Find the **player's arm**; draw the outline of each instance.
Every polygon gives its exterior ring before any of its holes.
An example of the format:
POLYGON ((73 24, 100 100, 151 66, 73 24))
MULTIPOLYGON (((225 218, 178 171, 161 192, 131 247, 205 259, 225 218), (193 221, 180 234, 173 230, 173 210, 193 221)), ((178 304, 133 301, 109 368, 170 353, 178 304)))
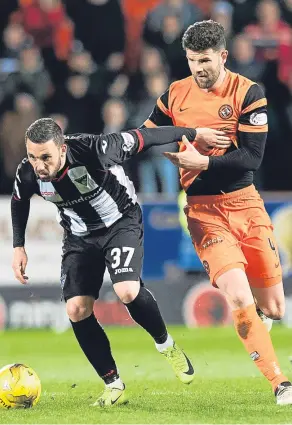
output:
POLYGON ((267 102, 262 89, 257 84, 253 84, 249 89, 244 100, 241 114, 239 118, 238 135, 238 149, 219 157, 210 157, 209 160, 208 169, 234 169, 246 171, 255 171, 260 167, 264 153, 268 130, 267 117, 267 102))
MULTIPOLYGON (((217 130, 208 128, 197 128, 196 146, 199 148, 202 153, 210 153, 211 148, 226 149, 232 144, 231 139, 222 131, 217 130)), ((143 124, 140 128, 155 128, 161 126, 174 126, 173 121, 172 114, 169 108, 169 90, 168 90, 160 96, 157 100, 156 104, 147 120, 143 124)))
POLYGON ((94 142, 91 145, 91 151, 94 155, 92 157, 97 159, 103 168, 108 168, 116 164, 121 164, 132 156, 153 146, 175 143, 181 140, 184 134, 191 141, 195 140, 197 133, 195 129, 190 128, 165 126, 166 127, 136 129, 118 133, 113 133, 99 136, 95 136, 94 142))
POLYGON ((25 284, 27 280, 27 276, 25 276, 25 270, 27 263, 27 257, 25 249, 25 232, 29 214, 31 196, 37 191, 37 187, 34 175, 28 162, 25 159, 17 168, 11 201, 11 213, 13 237, 13 245, 14 251, 12 268, 13 268, 16 279, 25 284))

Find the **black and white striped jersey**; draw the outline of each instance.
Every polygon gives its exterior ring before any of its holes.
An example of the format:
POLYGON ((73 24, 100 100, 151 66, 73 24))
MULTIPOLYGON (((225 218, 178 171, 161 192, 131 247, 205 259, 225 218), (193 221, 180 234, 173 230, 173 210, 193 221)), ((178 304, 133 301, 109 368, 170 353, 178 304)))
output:
POLYGON ((138 132, 131 131, 118 134, 101 135, 77 134, 65 136, 65 141, 68 146, 66 164, 53 181, 49 182, 42 182, 35 174, 33 168, 27 159, 24 159, 17 169, 13 195, 18 200, 28 199, 35 193, 56 205, 58 209, 58 220, 63 227, 78 236, 87 235, 90 231, 110 226, 119 219, 130 206, 136 203, 137 198, 133 184, 126 175, 123 168, 120 164, 140 149, 138 132))
POLYGON ((58 209, 58 220, 63 227, 74 235, 83 236, 95 230, 108 228, 126 213, 129 208, 137 202, 137 198, 133 184, 126 175, 121 165, 126 160, 143 149, 158 145, 179 142, 184 134, 190 140, 194 140, 196 136, 196 129, 178 127, 162 127, 158 128, 148 128, 104 135, 80 134, 65 136, 65 143, 67 144, 66 163, 55 179, 49 182, 43 182, 38 178, 27 158, 24 159, 17 169, 11 205, 11 209, 13 233, 13 247, 24 246, 26 225, 29 215, 30 199, 33 194, 37 194, 46 200, 54 203, 58 209))

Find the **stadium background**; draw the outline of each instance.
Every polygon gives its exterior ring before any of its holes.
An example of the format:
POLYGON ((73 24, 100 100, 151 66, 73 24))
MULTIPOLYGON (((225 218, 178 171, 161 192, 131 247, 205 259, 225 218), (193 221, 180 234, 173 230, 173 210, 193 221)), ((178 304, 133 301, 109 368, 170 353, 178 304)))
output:
MULTIPOLYGON (((282 258, 288 307, 284 322, 292 326, 292 249, 292 26, 292 0, 237 0, 232 1, 186 0, 0 0, 0 240, 1 248, 0 265, 1 327, 49 327, 66 330, 69 325, 60 298, 59 270, 61 230, 55 220, 54 206, 37 199, 33 199, 27 237, 30 284, 24 288, 14 281, 10 265, 12 256, 9 200, 16 167, 25 154, 23 136, 28 124, 42 116, 53 116, 66 132, 113 132, 140 126, 149 114, 157 98, 173 80, 183 78, 189 74, 180 38, 187 26, 198 20, 211 18, 222 23, 226 31, 229 52, 228 67, 260 83, 268 97, 269 133, 265 158, 256 178, 257 187, 263 194, 267 209, 273 220, 282 258)), ((161 156, 161 149, 156 148, 128 162, 125 167, 136 185, 143 208, 145 224, 145 257, 143 278, 160 303, 163 315, 168 323, 194 325, 230 324, 229 310, 219 292, 211 288, 201 265, 193 250, 181 210, 184 201, 183 194, 179 194, 178 174, 176 168, 161 156)), ((133 325, 125 309, 116 299, 107 275, 100 299, 95 312, 103 324, 133 325)))

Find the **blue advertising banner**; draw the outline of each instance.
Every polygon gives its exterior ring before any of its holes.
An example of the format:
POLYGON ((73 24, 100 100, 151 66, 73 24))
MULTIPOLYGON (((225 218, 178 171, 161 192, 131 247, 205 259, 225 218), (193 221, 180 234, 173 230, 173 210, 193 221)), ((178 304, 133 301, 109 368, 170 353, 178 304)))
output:
MULTIPOLYGON (((184 199, 179 199, 178 204, 174 202, 164 203, 143 203, 143 210, 145 229, 145 255, 143 273, 143 279, 162 279, 169 275, 169 271, 178 268, 184 271, 203 272, 204 270, 198 257, 196 254, 184 220, 184 214, 182 210, 184 199)), ((267 211, 270 216, 273 223, 276 238, 278 243, 284 277, 288 277, 292 275, 292 202, 284 201, 266 201, 265 206, 267 211)))

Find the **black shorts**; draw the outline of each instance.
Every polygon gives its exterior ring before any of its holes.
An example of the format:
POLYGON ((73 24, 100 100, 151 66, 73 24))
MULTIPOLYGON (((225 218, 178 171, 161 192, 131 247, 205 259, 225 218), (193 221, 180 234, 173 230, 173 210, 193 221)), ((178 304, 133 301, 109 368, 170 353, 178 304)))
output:
POLYGON ((107 266, 113 284, 118 282, 127 281, 135 281, 140 280, 143 258, 143 233, 142 212, 140 206, 137 204, 127 211, 124 216, 110 227, 93 232, 86 236, 80 237, 67 232, 64 233, 62 262, 61 271, 61 284, 63 292, 63 298, 66 300, 75 296, 80 296, 84 295, 91 296, 97 299, 103 282, 104 273, 107 266))

